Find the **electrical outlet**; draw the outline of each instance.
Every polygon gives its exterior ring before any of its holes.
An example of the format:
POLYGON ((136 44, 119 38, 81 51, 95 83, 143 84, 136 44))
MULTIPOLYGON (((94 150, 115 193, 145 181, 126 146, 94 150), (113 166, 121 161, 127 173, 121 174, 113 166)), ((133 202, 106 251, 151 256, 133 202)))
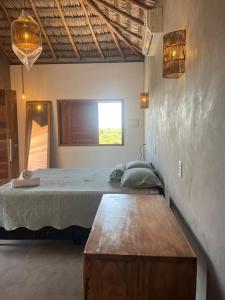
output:
POLYGON ((183 174, 183 166, 182 161, 178 161, 178 177, 182 178, 183 174))

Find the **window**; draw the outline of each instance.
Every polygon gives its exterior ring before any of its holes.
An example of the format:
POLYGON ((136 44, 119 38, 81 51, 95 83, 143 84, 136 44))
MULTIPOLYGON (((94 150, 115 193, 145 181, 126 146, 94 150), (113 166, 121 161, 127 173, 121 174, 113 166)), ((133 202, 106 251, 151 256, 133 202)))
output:
POLYGON ((123 100, 106 101, 84 100, 60 100, 58 101, 59 143, 61 145, 123 145, 123 100))
POLYGON ((118 101, 114 102, 98 102, 98 118, 99 138, 99 144, 122 144, 122 105, 121 101, 118 101))

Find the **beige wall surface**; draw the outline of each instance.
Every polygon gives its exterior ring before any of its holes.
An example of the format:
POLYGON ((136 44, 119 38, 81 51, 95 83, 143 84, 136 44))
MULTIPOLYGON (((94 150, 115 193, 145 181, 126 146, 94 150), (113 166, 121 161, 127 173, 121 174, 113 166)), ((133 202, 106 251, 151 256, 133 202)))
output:
MULTIPOLYGON (((94 64, 60 65, 41 65, 33 66, 30 72, 24 71, 26 100, 52 100, 53 106, 53 138, 51 155, 52 157, 52 166, 68 168, 75 167, 111 167, 120 162, 128 160, 137 159, 139 155, 139 148, 143 141, 143 112, 139 107, 139 95, 143 89, 143 63, 126 63, 122 64, 94 64), (124 99, 125 113, 125 146, 95 146, 58 147, 57 116, 57 108, 56 99, 124 99)), ((18 106, 19 135, 20 155, 20 166, 23 167, 24 157, 25 108, 25 101, 21 99, 21 71, 20 66, 11 66, 11 81, 12 89, 17 90, 18 106)))
POLYGON ((196 236, 201 245, 205 251, 208 258, 208 276, 207 299, 212 300, 225 299, 225 86, 224 82, 225 74, 225 0, 182 0, 164 0, 163 4, 164 14, 164 33, 185 28, 187 33, 186 73, 179 79, 162 79, 162 41, 157 56, 146 59, 146 73, 149 78, 146 82, 151 98, 151 104, 145 115, 145 126, 146 158, 152 160, 164 178, 167 196, 171 197, 196 236), (183 177, 179 179, 177 169, 179 160, 183 162, 183 177))
POLYGON ((10 70, 9 63, 6 57, 0 52, 0 89, 10 89, 10 70))

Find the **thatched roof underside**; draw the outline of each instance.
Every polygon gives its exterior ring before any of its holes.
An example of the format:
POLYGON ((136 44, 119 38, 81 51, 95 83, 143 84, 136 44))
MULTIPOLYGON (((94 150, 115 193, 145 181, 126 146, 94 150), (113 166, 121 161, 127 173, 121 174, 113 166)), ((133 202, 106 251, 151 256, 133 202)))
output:
POLYGON ((36 19, 41 26, 43 39, 43 51, 36 64, 51 63, 74 63, 97 62, 143 61, 141 52, 145 13, 149 9, 156 7, 156 0, 51 0, 0 0, 0 48, 7 56, 11 64, 19 64, 20 62, 12 51, 10 33, 10 25, 13 20, 19 17, 22 8, 36 19))

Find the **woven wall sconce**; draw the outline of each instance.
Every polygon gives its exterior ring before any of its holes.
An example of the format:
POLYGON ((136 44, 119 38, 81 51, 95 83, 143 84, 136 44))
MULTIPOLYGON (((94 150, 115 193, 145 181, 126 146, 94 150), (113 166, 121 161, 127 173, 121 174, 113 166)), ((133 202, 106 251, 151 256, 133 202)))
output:
POLYGON ((140 107, 144 109, 149 107, 149 94, 147 93, 141 93, 140 98, 140 107))
POLYGON ((166 78, 179 78, 185 71, 185 54, 186 34, 186 30, 181 30, 177 31, 171 32, 163 36, 163 77, 166 78))

